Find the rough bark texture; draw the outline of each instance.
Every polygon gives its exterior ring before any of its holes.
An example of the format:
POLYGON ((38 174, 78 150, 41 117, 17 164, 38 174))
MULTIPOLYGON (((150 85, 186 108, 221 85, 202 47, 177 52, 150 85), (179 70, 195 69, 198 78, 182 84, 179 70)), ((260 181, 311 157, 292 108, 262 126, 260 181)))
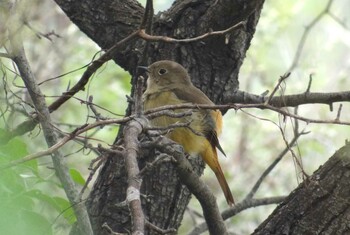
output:
MULTIPOLYGON (((175 2, 168 11, 159 13, 153 18, 153 35, 164 35, 176 38, 190 38, 214 30, 223 30, 241 21, 246 20, 245 26, 226 35, 211 37, 189 44, 168 44, 160 42, 149 44, 146 60, 148 64, 161 59, 170 59, 178 62, 188 69, 194 84, 201 89, 216 103, 222 103, 226 96, 238 89, 238 72, 253 36, 264 0, 221 0, 217 1, 181 0, 175 2)), ((102 48, 107 49, 120 40, 137 29, 141 21, 144 10, 142 6, 135 1, 107 0, 102 1, 88 0, 71 1, 67 0, 54 0, 76 25, 102 48)), ((163 229, 179 227, 186 207, 190 198, 190 192, 180 183, 175 169, 172 163, 163 163, 143 178, 142 187, 143 199, 143 207, 146 218, 155 225, 163 229)), ((96 235, 106 233, 101 227, 105 222, 116 232, 125 232, 130 226, 130 214, 127 207, 122 207, 116 204, 125 200, 125 194, 127 185, 124 159, 116 157, 109 156, 96 181, 87 204, 96 235)), ((141 40, 135 40, 127 47, 117 53, 113 60, 133 75, 136 67, 142 60, 146 43, 141 40)), ((197 172, 202 173, 204 166, 200 159, 196 159, 192 161, 197 172)), ((150 154, 139 160, 140 169, 148 162, 155 158, 150 154)), ((153 234, 153 230, 146 233, 153 234)))
POLYGON ((292 192, 282 204, 278 206, 268 219, 259 226, 253 234, 257 235, 288 234, 298 235, 301 234, 350 234, 350 202, 349 198, 350 192, 350 144, 348 144, 339 150, 321 167, 307 180, 300 185, 297 189, 292 192))

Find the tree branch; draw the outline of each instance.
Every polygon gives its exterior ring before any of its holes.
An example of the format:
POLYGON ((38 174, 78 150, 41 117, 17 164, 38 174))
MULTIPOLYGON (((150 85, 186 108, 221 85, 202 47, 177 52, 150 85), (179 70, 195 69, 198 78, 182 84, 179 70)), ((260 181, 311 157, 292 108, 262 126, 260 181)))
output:
POLYGON ((303 133, 297 133, 286 147, 268 167, 259 178, 245 198, 245 200, 250 199, 252 199, 255 194, 259 188, 264 179, 274 168, 280 161, 288 152, 290 149, 290 147, 294 145, 299 138, 303 133))
MULTIPOLYGON (((51 119, 48 108, 46 104, 45 99, 39 87, 36 83, 34 76, 26 57, 19 33, 10 32, 11 38, 10 37, 11 51, 11 56, 19 71, 35 107, 38 114, 38 119, 40 123, 48 146, 51 147, 57 143, 57 137, 51 123, 51 119)), ((89 217, 84 204, 79 201, 78 192, 73 181, 70 177, 69 171, 64 158, 60 151, 56 151, 52 153, 52 159, 55 169, 57 175, 60 180, 77 218, 79 230, 84 234, 91 235, 93 234, 91 225, 89 219, 89 217)), ((11 31, 11 28, 7 29, 11 31)))
POLYGON ((68 134, 63 138, 59 141, 58 141, 53 145, 48 148, 48 149, 31 154, 28 155, 20 159, 16 160, 4 165, 0 166, 0 169, 4 169, 32 160, 45 156, 46 156, 53 153, 63 146, 68 142, 76 137, 81 134, 87 131, 97 127, 102 126, 113 124, 122 124, 127 122, 133 119, 136 116, 130 116, 120 119, 109 119, 93 122, 95 123, 90 124, 86 124, 76 129, 72 132, 68 134))
MULTIPOLYGON (((269 103, 271 106, 278 107, 295 107, 300 105, 311 104, 325 104, 330 105, 336 102, 350 102, 350 91, 345 91, 341 92, 323 92, 325 93, 317 92, 308 92, 297 94, 292 95, 274 96, 271 99, 269 103)), ((268 98, 264 96, 261 96, 242 91, 236 91, 235 93, 228 95, 224 101, 225 104, 232 103, 255 104, 260 104, 265 102, 268 98)))
POLYGON ((276 112, 284 116, 290 117, 308 123, 329 124, 346 125, 350 125, 350 121, 340 121, 336 118, 333 120, 326 120, 306 118, 282 109, 268 104, 262 103, 257 104, 238 104, 216 105, 205 105, 191 104, 169 105, 164 106, 157 108, 152 109, 145 112, 146 116, 151 114, 155 117, 157 112, 161 112, 165 110, 186 109, 218 109, 226 111, 226 110, 231 109, 239 110, 240 109, 254 108, 263 109, 268 109, 276 112))
MULTIPOLYGON (((221 214, 223 219, 226 220, 247 209, 255 207, 268 205, 281 203, 285 198, 285 196, 281 196, 279 197, 262 198, 256 199, 246 199, 241 202, 238 203, 231 208, 224 210, 221 214)), ((189 235, 198 235, 208 230, 207 224, 206 223, 202 223, 193 228, 194 229, 187 234, 189 235)))
POLYGON ((176 43, 193 43, 211 36, 220 35, 224 35, 244 25, 244 22, 240 22, 224 30, 208 32, 196 37, 183 39, 177 39, 166 36, 150 35, 145 32, 145 30, 140 30, 138 36, 143 39, 147 41, 154 42, 176 43))
POLYGON ((309 34, 310 33, 312 28, 328 13, 330 12, 330 9, 332 4, 334 0, 328 0, 328 2, 323 10, 307 25, 306 26, 297 47, 296 53, 294 57, 293 61, 291 65, 287 71, 290 72, 298 65, 304 46, 309 34))
POLYGON ((140 234, 144 234, 144 230, 145 222, 144 216, 141 204, 140 193, 141 183, 142 181, 139 177, 139 169, 137 159, 139 153, 138 142, 138 136, 142 131, 143 127, 146 123, 144 119, 137 119, 129 122, 124 128, 125 155, 125 159, 127 175, 128 179, 127 198, 131 214, 132 226, 132 235, 140 234))
POLYGON ((350 185, 350 176, 349 172, 350 160, 350 144, 346 142, 345 146, 340 149, 322 166, 310 177, 299 185, 274 211, 254 232, 253 235, 278 234, 331 234, 335 232, 338 234, 349 234, 348 220, 350 213, 349 209, 350 185))
POLYGON ((137 158, 140 152, 139 148, 139 144, 138 137, 142 133, 143 129, 147 124, 147 120, 145 118, 141 118, 142 110, 142 100, 143 78, 139 77, 137 84, 134 98, 135 104, 135 109, 136 119, 133 120, 127 123, 123 130, 124 135, 125 151, 125 162, 127 175, 128 179, 127 196, 127 202, 128 202, 131 214, 132 226, 132 234, 135 235, 144 234, 145 230, 145 219, 141 203, 140 192, 142 179, 140 177, 140 172, 137 158))
POLYGON ((213 195, 211 191, 206 185, 193 170, 192 166, 189 162, 185 157, 182 147, 174 142, 165 137, 160 136, 157 140, 157 148, 161 151, 173 157, 176 161, 176 167, 179 176, 182 183, 186 185, 191 192, 197 198, 201 205, 206 222, 207 222, 210 234, 227 234, 227 231, 224 222, 217 205, 215 196, 213 195))
MULTIPOLYGON (((183 109, 219 109, 223 110, 234 109, 256 108, 263 109, 269 109, 278 113, 282 115, 286 116, 309 123, 328 124, 346 125, 350 125, 350 122, 342 121, 339 120, 340 112, 340 108, 335 119, 333 120, 322 120, 306 118, 289 112, 265 103, 259 104, 239 104, 217 105, 202 105, 192 104, 170 105, 164 106, 150 110, 145 112, 147 118, 153 118, 158 117, 164 115, 174 117, 181 117, 185 116, 190 115, 191 111, 187 112, 177 113, 170 112, 170 110, 183 109)), ((24 157, 15 161, 9 163, 0 167, 2 169, 10 167, 50 154, 61 147, 76 136, 89 130, 97 127, 112 124, 121 124, 126 122, 130 120, 135 117, 133 114, 132 116, 126 117, 122 119, 110 119, 98 121, 94 123, 83 126, 74 131, 68 136, 64 138, 53 146, 46 150, 31 154, 24 157)), ((181 126, 185 126, 185 124, 180 124, 181 126)))
POLYGON ((138 33, 138 31, 136 31, 131 34, 114 45, 112 47, 96 60, 93 61, 87 68, 77 83, 67 92, 63 93, 63 95, 50 105, 49 108, 50 112, 52 112, 57 109, 64 103, 74 95, 81 90, 83 90, 89 79, 104 63, 112 59, 113 56, 116 51, 123 46, 124 46, 130 41, 136 37, 138 33))

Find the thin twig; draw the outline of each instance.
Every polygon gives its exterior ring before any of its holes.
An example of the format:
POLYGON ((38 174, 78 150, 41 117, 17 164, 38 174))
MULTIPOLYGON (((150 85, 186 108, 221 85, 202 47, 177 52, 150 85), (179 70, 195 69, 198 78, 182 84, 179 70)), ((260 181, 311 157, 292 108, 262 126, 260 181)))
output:
POLYGON ((139 31, 138 36, 147 41, 157 42, 160 41, 170 43, 190 43, 198 41, 214 35, 221 35, 226 34, 236 29, 240 26, 244 25, 245 22, 242 21, 224 30, 208 32, 202 35, 193 38, 181 39, 177 39, 166 36, 156 36, 147 34, 143 29, 139 31))
POLYGON ((147 227, 156 232, 160 234, 177 234, 177 230, 173 228, 167 229, 162 229, 151 223, 147 220, 146 219, 146 223, 145 223, 147 227))
POLYGON ((162 110, 156 113, 151 113, 146 111, 147 117, 150 121, 151 120, 160 116, 165 116, 175 118, 181 118, 189 116, 191 116, 193 112, 191 111, 193 110, 186 110, 182 112, 176 112, 169 110, 165 110, 167 109, 163 110, 162 110))
POLYGON ((311 87, 312 83, 313 78, 311 73, 309 76, 309 80, 307 88, 305 92, 306 93, 310 93, 310 92, 311 87))
POLYGON ((279 78, 278 82, 274 88, 274 89, 268 98, 265 102, 265 104, 269 104, 271 100, 277 91, 283 81, 284 82, 290 75, 290 73, 287 73, 285 74, 279 78))
POLYGON ((350 29, 348 25, 347 25, 345 20, 340 19, 338 16, 333 13, 329 11, 328 14, 332 19, 333 19, 345 29, 348 30, 350 29))
POLYGON ((123 39, 118 42, 114 45, 105 53, 96 60, 93 61, 87 68, 83 74, 78 82, 67 92, 63 93, 63 95, 51 104, 49 107, 50 112, 52 112, 57 109, 64 103, 74 95, 81 90, 83 90, 89 79, 92 75, 94 73, 106 62, 111 59, 115 52, 117 50, 128 43, 128 42, 137 37, 139 31, 135 31, 123 39))
POLYGON ((329 0, 325 8, 308 24, 305 28, 301 38, 298 44, 297 48, 296 53, 293 60, 291 65, 287 71, 290 72, 297 66, 299 61, 305 44, 309 34, 310 33, 312 28, 321 20, 323 16, 327 14, 330 10, 333 0, 329 0))
POLYGON ((177 128, 186 128, 188 129, 196 135, 199 136, 204 136, 204 134, 198 131, 197 131, 190 126, 193 120, 191 120, 185 123, 179 122, 162 127, 153 127, 153 126, 145 128, 145 130, 149 130, 166 131, 163 133, 167 133, 177 128))
POLYGON ((275 167, 280 161, 289 151, 291 146, 293 146, 301 135, 303 134, 301 133, 297 134, 299 135, 294 136, 294 137, 286 147, 277 157, 266 169, 263 173, 259 178, 250 191, 245 198, 245 199, 249 199, 253 198, 253 197, 259 188, 261 184, 265 178, 275 167))
POLYGON ((106 222, 104 223, 103 223, 101 227, 102 227, 102 228, 107 230, 109 234, 114 235, 130 235, 127 233, 120 233, 114 232, 112 228, 107 224, 107 222, 106 222))
MULTIPOLYGON (((293 128, 293 132, 294 136, 295 136, 299 135, 299 120, 295 119, 291 121, 293 128)), ((299 158, 296 160, 299 161, 301 166, 302 166, 302 162, 301 153, 300 148, 299 150, 298 139, 295 144, 296 150, 297 148, 299 158)), ((305 180, 307 176, 307 175, 302 167, 301 170, 303 174, 303 180, 305 180)), ((297 115, 298 115, 298 108, 297 106, 294 110, 294 114, 297 115)), ((304 130, 301 133, 305 135, 311 133, 304 130)), ((299 175, 298 173, 297 175, 299 175)))
MULTIPOLYGON (((285 196, 281 196, 279 197, 262 198, 256 199, 253 198, 248 200, 246 199, 236 204, 232 207, 222 212, 221 215, 224 220, 231 218, 240 212, 247 209, 259 206, 263 206, 267 205, 276 204, 282 202, 285 198, 285 196)), ((208 230, 207 224, 205 222, 196 226, 193 230, 188 233, 188 235, 198 235, 208 230)))
MULTIPOLYGON (((285 131, 280 127, 279 126, 280 133, 281 131, 282 138, 285 144, 289 151, 292 156, 293 161, 296 167, 295 169, 297 173, 297 169, 301 169, 300 170, 303 175, 303 179, 308 177, 307 173, 304 170, 302 162, 302 159, 299 157, 297 155, 290 144, 289 144, 285 134, 285 131)), ((303 132, 302 132, 299 134, 307 134, 303 132)), ((295 136, 294 137, 295 139, 295 136)))
POLYGON ((25 25, 31 30, 32 30, 39 39, 41 39, 41 37, 43 37, 47 39, 52 42, 54 40, 50 37, 53 36, 54 36, 58 38, 61 38, 61 36, 56 33, 52 30, 52 31, 47 33, 43 33, 35 29, 31 26, 27 20, 24 20, 23 23, 25 25))
MULTIPOLYGON (((106 120, 106 118, 102 117, 101 113, 98 112, 93 104, 93 97, 91 94, 88 99, 87 106, 88 104, 88 106, 94 114, 95 116, 96 121, 102 120, 106 120)), ((101 128, 104 126, 99 127, 101 128)))
POLYGON ((88 185, 91 181, 93 177, 96 172, 104 162, 105 158, 104 156, 100 156, 95 159, 92 160, 88 168, 90 171, 88 178, 87 178, 85 183, 79 194, 79 199, 82 200, 82 197, 88 185), (97 162, 96 166, 92 166, 96 163, 97 162))
POLYGON ((0 53, 0 57, 11 59, 12 59, 11 55, 10 55, 7 53, 0 53))
POLYGON ((338 110, 337 115, 335 119, 335 121, 339 122, 340 121, 340 117, 343 105, 342 107, 342 104, 340 104, 338 110))
POLYGON ((8 163, 0 166, 0 170, 3 169, 15 166, 38 158, 49 155, 53 153, 63 146, 68 142, 76 137, 80 134, 84 133, 87 131, 97 127, 106 125, 115 124, 121 124, 125 123, 133 118, 133 116, 129 116, 121 119, 109 119, 105 120, 97 121, 95 123, 83 125, 64 137, 60 141, 48 148, 48 149, 31 154, 27 155, 26 156, 22 158, 8 163))
POLYGON ((140 170, 139 175, 140 178, 144 176, 146 174, 152 169, 153 169, 159 164, 163 162, 168 161, 167 159, 172 159, 168 156, 170 155, 163 154, 161 154, 157 156, 155 160, 150 163, 148 161, 146 164, 146 166, 145 166, 140 170))

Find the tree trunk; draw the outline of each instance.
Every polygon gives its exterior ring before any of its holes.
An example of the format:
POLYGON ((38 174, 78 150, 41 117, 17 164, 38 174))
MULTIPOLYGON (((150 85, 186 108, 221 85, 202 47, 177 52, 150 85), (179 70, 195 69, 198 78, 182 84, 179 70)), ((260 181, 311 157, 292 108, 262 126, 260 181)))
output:
POLYGON ((349 200, 350 190, 350 144, 348 143, 339 150, 322 166, 308 179, 301 183, 298 188, 291 193, 282 204, 278 206, 270 216, 255 230, 254 235, 258 235, 293 234, 297 235, 302 234, 350 234, 350 204, 349 200))
MULTIPOLYGON (((164 35, 180 39, 194 37, 212 31, 223 30, 232 26, 241 21, 246 21, 245 26, 235 30, 226 35, 212 36, 196 42, 184 44, 175 44, 159 42, 150 43, 146 48, 146 42, 140 39, 134 40, 126 47, 116 53, 114 57, 115 62, 135 76, 136 66, 144 62, 141 57, 147 52, 146 62, 150 64, 158 60, 165 59, 177 61, 187 68, 194 84, 202 90, 215 103, 222 103, 225 97, 238 89, 238 72, 255 31, 264 0, 231 0, 207 1, 179 0, 174 2, 171 8, 154 16, 152 26, 154 35, 164 35)), ((136 1, 106 0, 102 1, 88 0, 73 1, 65 0, 55 0, 73 22, 103 49, 107 49, 137 29, 141 22, 144 10, 142 6, 136 1)), ((101 227, 105 222, 115 232, 127 232, 130 227, 130 216, 128 208, 119 204, 125 200, 127 183, 124 158, 109 155, 99 174, 88 200, 87 205, 93 226, 96 234, 108 234, 101 227)), ((143 206, 144 214, 149 222, 163 229, 178 228, 191 195, 187 188, 179 181, 175 168, 171 162, 166 162, 159 165, 145 176, 142 182, 143 206)), ((195 169, 200 175, 205 167, 202 160, 198 158, 192 161, 195 169)), ((154 154, 149 154, 139 159, 139 168, 143 168, 147 162, 154 160, 154 154)), ((153 230, 146 233, 153 234, 153 230)))

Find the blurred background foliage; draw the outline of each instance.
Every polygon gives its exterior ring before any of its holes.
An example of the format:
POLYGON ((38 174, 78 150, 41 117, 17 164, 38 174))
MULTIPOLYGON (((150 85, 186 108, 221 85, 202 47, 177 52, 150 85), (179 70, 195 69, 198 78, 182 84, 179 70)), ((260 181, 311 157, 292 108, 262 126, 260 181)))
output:
MULTIPOLYGON (((350 70, 350 19, 347 13, 350 8, 350 2, 346 0, 334 0, 329 12, 323 15, 319 21, 310 29, 296 66, 291 67, 305 29, 327 6, 329 0, 309 1, 287 1, 266 1, 254 38, 240 72, 240 89, 255 94, 260 94, 267 90, 272 91, 279 77, 291 69, 291 75, 283 85, 282 94, 304 93, 307 88, 310 75, 313 79, 310 91, 319 92, 332 92, 349 90, 350 86, 349 74, 350 70)), ((101 53, 99 48, 70 21, 53 1, 20 1, 20 10, 24 25, 16 26, 23 36, 25 48, 31 66, 48 104, 77 82, 88 64, 101 53), (50 40, 41 35, 51 33, 50 40)), ((56 177, 49 157, 44 157, 12 168, 0 171, 0 230, 7 234, 67 234, 75 218, 61 186, 56 177)), ((282 117, 270 111, 249 109, 243 111, 230 111, 225 115, 223 133, 220 139, 228 158, 219 157, 237 202, 242 200, 262 173, 285 147, 280 128, 288 141, 293 138, 293 120, 282 117)), ((126 98, 130 91, 130 75, 110 61, 92 77, 85 91, 80 93, 51 115, 59 133, 69 133, 82 124, 95 121, 94 115, 86 105, 89 96, 93 96, 93 102, 103 117, 116 118, 123 116, 127 105, 126 98)), ((310 124, 299 122, 299 129, 311 132, 301 137, 297 145, 293 148, 305 172, 310 174, 329 158, 348 139, 349 127, 340 125, 310 124)), ((12 129, 25 120, 32 111, 31 102, 15 67, 9 59, 0 58, 0 88, 1 110, 0 135, 7 129, 12 129)), ((90 172, 88 168, 92 159, 97 158, 96 154, 84 148, 84 144, 101 145, 108 147, 113 141, 118 131, 118 126, 107 126, 89 132, 79 140, 64 145, 63 150, 69 163, 71 176, 78 186, 82 187, 90 172)), ((256 197, 287 195, 297 186, 301 179, 300 169, 291 154, 287 154, 284 158, 265 180, 258 192, 256 197)), ((0 164, 4 163, 47 148, 39 126, 31 132, 14 139, 7 144, 0 146, 0 164)), ((244 211, 226 222, 233 234, 250 234, 271 212, 276 206, 264 206, 244 211)), ((315 119, 335 119, 339 104, 335 104, 331 113, 329 105, 305 105, 299 108, 299 115, 315 119)), ((196 199, 192 199, 179 234, 184 234, 192 229, 195 224, 204 221, 195 214, 202 212, 196 199)), ((227 206, 216 180, 211 171, 205 170, 204 179, 217 196, 220 208, 224 210, 227 206)), ((164 10, 171 6, 172 1, 155 1, 156 12, 164 10)), ((344 103, 340 119, 349 121, 349 104, 344 103)), ((0 48, 0 52, 6 52, 4 48, 0 48)), ((83 199, 89 194, 87 189, 83 199)))

